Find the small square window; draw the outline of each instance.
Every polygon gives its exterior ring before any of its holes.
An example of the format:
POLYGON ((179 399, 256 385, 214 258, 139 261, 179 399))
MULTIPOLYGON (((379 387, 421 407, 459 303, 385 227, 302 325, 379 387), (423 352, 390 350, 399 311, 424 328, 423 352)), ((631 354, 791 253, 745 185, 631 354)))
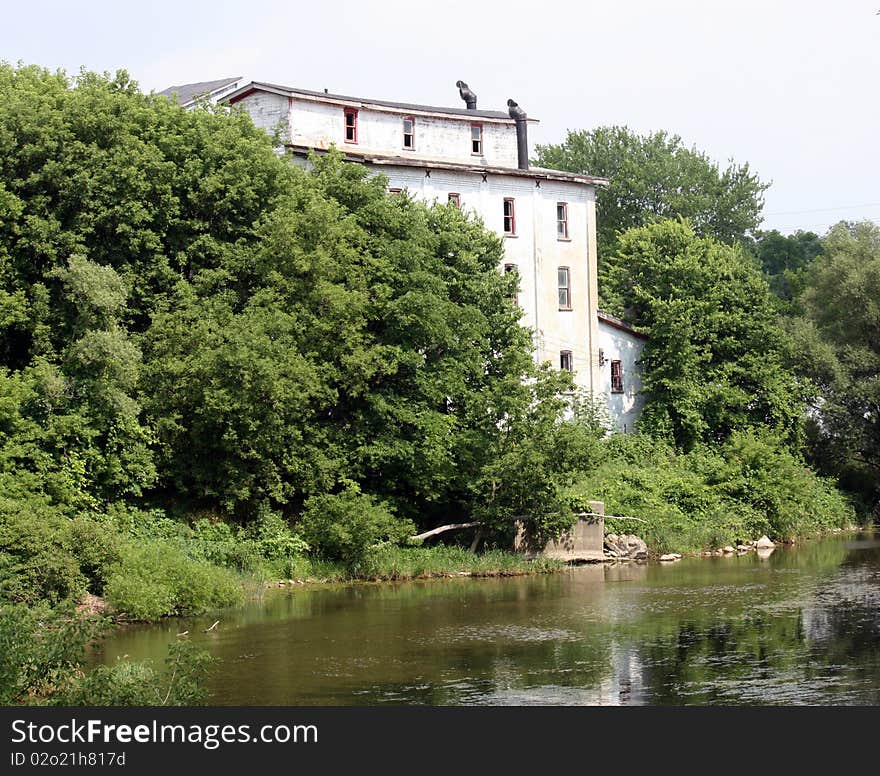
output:
POLYGON ((611 389, 612 393, 623 393, 624 391, 622 367, 622 360, 611 360, 611 389))
POLYGON ((557 202, 557 235, 558 239, 565 240, 569 238, 568 227, 568 220, 567 203, 563 202, 557 202))
POLYGON ((389 188, 387 192, 391 195, 399 195, 403 192, 401 188, 389 188))
POLYGON ((344 122, 345 142, 352 143, 358 143, 358 111, 355 109, 344 109, 344 122))
POLYGON ((558 267, 558 302, 560 310, 571 310, 571 296, 570 269, 567 267, 558 267))
POLYGON ((414 150, 415 144, 415 138, 414 133, 415 121, 413 117, 405 117, 403 120, 403 146, 404 150, 414 150))
POLYGON ((515 212, 515 206, 513 198, 505 198, 503 205, 503 230, 505 235, 516 235, 515 212))
POLYGON ((572 351, 564 350, 560 352, 560 369, 564 371, 573 372, 573 360, 572 351))
POLYGON ((459 208, 461 207, 460 194, 458 193, 450 192, 448 195, 448 202, 459 208))
POLYGON ((483 124, 475 123, 471 125, 471 132, 472 154, 477 155, 482 155, 483 151, 483 124))

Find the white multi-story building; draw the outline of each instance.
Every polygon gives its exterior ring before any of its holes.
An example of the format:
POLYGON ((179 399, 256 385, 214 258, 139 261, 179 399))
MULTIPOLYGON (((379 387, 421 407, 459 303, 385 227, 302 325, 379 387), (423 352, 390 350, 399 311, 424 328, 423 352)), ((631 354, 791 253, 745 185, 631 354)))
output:
POLYGON ((533 122, 511 99, 505 112, 477 109, 475 96, 462 81, 456 85, 467 107, 437 107, 352 97, 252 81, 229 94, 224 101, 247 110, 256 125, 278 134, 283 145, 304 160, 310 151, 338 147, 348 157, 386 175, 391 191, 405 190, 426 200, 451 201, 480 216, 485 225, 504 238, 504 259, 498 271, 517 271, 521 280, 517 302, 524 310, 523 323, 534 331, 537 361, 573 371, 577 386, 601 396, 600 384, 596 260, 596 187, 608 183, 604 179, 529 166, 526 125, 533 122))

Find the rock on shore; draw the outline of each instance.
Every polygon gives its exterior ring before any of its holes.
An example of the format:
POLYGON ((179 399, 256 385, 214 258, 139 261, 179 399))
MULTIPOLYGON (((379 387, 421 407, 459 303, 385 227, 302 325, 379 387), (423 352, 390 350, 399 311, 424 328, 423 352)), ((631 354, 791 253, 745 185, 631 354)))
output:
POLYGON ((615 534, 606 534, 604 541, 605 554, 607 558, 638 560, 643 560, 648 558, 648 549, 646 544, 639 536, 623 534, 619 535, 615 534))

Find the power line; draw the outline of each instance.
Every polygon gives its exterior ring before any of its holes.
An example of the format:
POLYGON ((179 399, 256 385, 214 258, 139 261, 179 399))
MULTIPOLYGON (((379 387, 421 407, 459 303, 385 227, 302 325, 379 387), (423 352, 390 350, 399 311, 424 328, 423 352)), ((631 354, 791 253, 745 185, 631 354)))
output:
POLYGON ((834 211, 848 210, 865 207, 880 207, 880 202, 874 202, 843 206, 839 206, 824 208, 817 208, 800 210, 780 211, 761 213, 765 216, 784 215, 789 215, 805 213, 823 212, 834 211))

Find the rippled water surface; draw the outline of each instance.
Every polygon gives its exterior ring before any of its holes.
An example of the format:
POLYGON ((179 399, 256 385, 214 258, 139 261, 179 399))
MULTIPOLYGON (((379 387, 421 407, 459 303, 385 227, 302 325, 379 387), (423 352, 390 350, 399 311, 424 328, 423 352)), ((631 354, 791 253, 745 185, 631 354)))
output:
POLYGON ((587 566, 552 575, 496 579, 469 579, 270 591, 263 600, 236 611, 119 631, 106 644, 100 660, 113 661, 123 655, 160 661, 179 631, 189 630, 192 638, 221 659, 211 678, 212 703, 244 705, 455 704, 509 705, 650 704, 880 704, 880 540, 866 534, 835 537, 775 551, 767 560, 754 556, 686 560, 670 565, 587 566), (203 632, 219 616, 220 624, 210 633, 203 632))

